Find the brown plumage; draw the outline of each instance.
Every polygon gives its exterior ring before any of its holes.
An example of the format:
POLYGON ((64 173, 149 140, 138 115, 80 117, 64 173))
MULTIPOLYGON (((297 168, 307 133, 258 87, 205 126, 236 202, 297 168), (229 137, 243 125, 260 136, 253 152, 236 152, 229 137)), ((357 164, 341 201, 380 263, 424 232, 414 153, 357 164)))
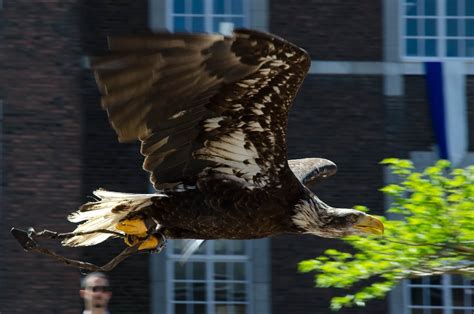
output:
POLYGON ((72 222, 81 223, 74 231, 76 235, 63 241, 66 246, 93 245, 113 236, 124 235, 132 246, 130 235, 136 234, 139 242, 156 235, 172 238, 217 239, 252 239, 284 233, 309 233, 325 237, 334 237, 362 233, 380 233, 383 226, 373 217, 352 209, 333 208, 320 200, 306 187, 335 173, 337 167, 328 160, 315 158, 287 161, 286 136, 288 113, 310 65, 310 57, 304 50, 274 35, 248 30, 237 30, 231 38, 219 35, 162 33, 144 36, 115 38, 109 39, 110 55, 92 58, 92 65, 102 97, 102 105, 121 142, 141 140, 141 152, 145 157, 143 168, 151 173, 151 180, 158 193, 139 195, 100 191, 94 193, 100 200, 85 205, 69 217, 72 222))

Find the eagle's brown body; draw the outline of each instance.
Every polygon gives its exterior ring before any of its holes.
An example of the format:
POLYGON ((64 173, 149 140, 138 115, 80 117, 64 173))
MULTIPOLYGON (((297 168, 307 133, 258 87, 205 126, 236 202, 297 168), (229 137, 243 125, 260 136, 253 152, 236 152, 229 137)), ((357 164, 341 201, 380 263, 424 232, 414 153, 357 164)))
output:
POLYGON ((291 219, 294 214, 294 206, 306 194, 304 188, 288 168, 288 181, 293 183, 282 188, 265 189, 257 189, 251 192, 243 190, 235 185, 210 180, 199 183, 199 190, 191 190, 175 193, 168 193, 168 198, 157 198, 153 200, 154 206, 150 213, 163 227, 168 238, 202 239, 249 239, 266 237, 283 233, 304 232, 295 226, 291 219))

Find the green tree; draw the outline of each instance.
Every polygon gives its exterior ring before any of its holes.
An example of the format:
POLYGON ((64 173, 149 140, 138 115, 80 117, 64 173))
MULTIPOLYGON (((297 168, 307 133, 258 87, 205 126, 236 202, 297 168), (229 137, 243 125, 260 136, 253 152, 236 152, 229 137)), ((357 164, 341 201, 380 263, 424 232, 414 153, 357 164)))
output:
MULTIPOLYGON (((448 161, 442 160, 420 172, 416 172, 411 161, 391 158, 384 160, 382 164, 388 165, 391 171, 400 178, 399 184, 389 184, 380 190, 392 198, 392 203, 387 212, 396 218, 391 220, 381 217, 385 227, 384 236, 352 236, 342 239, 353 247, 352 253, 344 252, 332 249, 326 250, 323 256, 300 262, 299 267, 300 272, 315 272, 315 283, 317 287, 351 288, 357 282, 362 288, 355 293, 331 298, 331 309, 337 310, 345 306, 364 306, 367 300, 385 296, 401 279, 443 274, 457 274, 474 277, 474 165, 463 169, 452 169, 448 161)), ((358 208, 367 211, 365 207, 358 208)))

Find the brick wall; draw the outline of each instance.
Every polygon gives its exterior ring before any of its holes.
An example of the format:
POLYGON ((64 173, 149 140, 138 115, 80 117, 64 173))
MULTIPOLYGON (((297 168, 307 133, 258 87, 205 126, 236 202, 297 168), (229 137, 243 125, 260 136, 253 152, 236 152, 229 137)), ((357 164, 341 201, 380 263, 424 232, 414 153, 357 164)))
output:
POLYGON ((404 93, 406 113, 406 118, 407 118, 405 134, 404 138, 406 151, 430 151, 433 149, 435 142, 431 120, 429 104, 428 102, 424 76, 405 76, 405 88, 404 93))
MULTIPOLYGON (((0 313, 77 313, 80 307, 78 293, 79 273, 54 262, 42 256, 25 253, 9 234, 11 226, 46 228, 62 231, 71 230, 64 217, 79 205, 81 198, 81 117, 80 86, 80 50, 77 8, 78 0, 38 0, 34 2, 23 0, 3 1, 1 34, 3 43, 0 52, 0 86, 4 103, 3 138, 3 170, 0 243, 0 313)), ((80 250, 60 249, 59 253, 78 258, 80 250)))
MULTIPOLYGON (((115 133, 110 126, 106 114, 100 107, 100 101, 94 77, 90 70, 83 70, 81 80, 83 108, 84 112, 83 173, 83 195, 91 195, 95 189, 100 188, 115 191, 135 193, 146 193, 148 188, 148 176, 141 168, 142 160, 137 142, 128 144, 121 144, 117 142, 115 133)), ((83 0, 81 8, 81 42, 84 50, 84 54, 93 55, 101 54, 106 50, 107 36, 141 33, 147 31, 147 0, 109 0, 105 1, 83 0)), ((148 255, 140 255, 129 258, 109 273, 113 295, 110 305, 111 313, 149 313, 150 297, 148 255)), ((124 248, 123 240, 110 240, 98 246, 85 249, 83 259, 99 264, 106 263, 124 248)))
POLYGON ((312 59, 334 61, 379 61, 383 59, 382 24, 382 0, 318 0, 306 1, 294 0, 270 0, 270 30, 306 49, 311 54, 312 59))
MULTIPOLYGON (((7 232, 13 225, 21 227, 31 226, 69 232, 74 226, 66 221, 65 217, 82 203, 89 200, 86 196, 98 187, 129 192, 145 192, 147 188, 147 176, 141 169, 141 162, 137 144, 118 145, 107 121, 106 114, 100 110, 98 94, 90 70, 81 69, 82 56, 102 52, 106 46, 106 35, 144 32, 147 24, 147 1, 110 0, 106 1, 70 0, 39 0, 32 5, 31 1, 6 1, 1 12, 2 28, 0 32, 5 49, 0 50, 1 71, 0 80, 1 95, 4 100, 4 113, 3 136, 4 154, 3 167, 4 175, 0 241, 0 313, 79 313, 83 306, 78 294, 80 274, 77 270, 65 267, 45 257, 24 253, 7 232)), ((112 313, 145 313, 149 311, 148 256, 139 256, 127 261, 111 274, 114 296, 111 303, 112 313)), ((123 244, 116 241, 97 248, 77 249, 58 249, 59 253, 101 264, 111 258, 123 248, 123 244)))

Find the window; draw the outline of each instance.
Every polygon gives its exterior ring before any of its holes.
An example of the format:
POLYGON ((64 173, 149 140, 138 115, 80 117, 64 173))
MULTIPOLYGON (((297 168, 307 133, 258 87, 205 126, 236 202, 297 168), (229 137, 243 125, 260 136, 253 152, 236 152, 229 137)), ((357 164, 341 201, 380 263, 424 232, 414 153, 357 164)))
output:
POLYGON ((168 14, 168 28, 173 31, 178 32, 186 31, 189 32, 206 32, 210 33, 223 32, 228 25, 233 25, 233 27, 246 27, 249 25, 248 18, 248 0, 170 0, 168 7, 170 14, 168 14))
POLYGON ((167 314, 243 314, 252 312, 249 306, 249 298, 251 286, 249 281, 251 270, 251 241, 233 240, 224 240, 206 241, 189 259, 186 263, 182 263, 181 258, 184 241, 180 240, 173 240, 167 248, 168 255, 167 264, 167 291, 169 292, 167 314))
POLYGON ((420 278, 406 281, 404 285, 405 299, 408 302, 406 314, 472 314, 474 311, 474 281, 460 276, 443 275, 439 276, 420 278))
POLYGON ((474 58, 474 0, 401 0, 402 5, 401 9, 402 23, 402 55, 408 58, 474 58))

